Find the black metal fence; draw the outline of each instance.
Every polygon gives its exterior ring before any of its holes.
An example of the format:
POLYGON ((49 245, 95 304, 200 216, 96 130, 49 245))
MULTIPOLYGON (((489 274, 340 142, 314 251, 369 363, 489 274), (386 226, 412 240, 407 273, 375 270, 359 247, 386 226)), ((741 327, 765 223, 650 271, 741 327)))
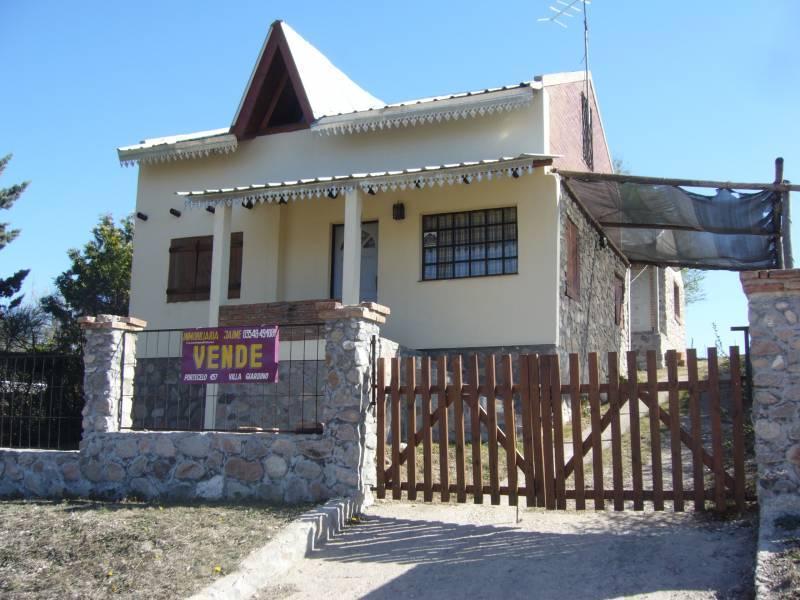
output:
POLYGON ((137 334, 133 387, 122 386, 119 418, 121 429, 148 430, 189 430, 303 432, 319 432, 322 428, 319 411, 325 370, 324 325, 319 323, 280 326, 278 381, 267 383, 216 384, 190 384, 181 382, 181 355, 182 329, 145 330, 137 334))
POLYGON ((81 437, 83 399, 83 361, 80 355, 58 355, 2 353, 0 357, 0 448, 32 448, 69 450, 78 448, 81 437))

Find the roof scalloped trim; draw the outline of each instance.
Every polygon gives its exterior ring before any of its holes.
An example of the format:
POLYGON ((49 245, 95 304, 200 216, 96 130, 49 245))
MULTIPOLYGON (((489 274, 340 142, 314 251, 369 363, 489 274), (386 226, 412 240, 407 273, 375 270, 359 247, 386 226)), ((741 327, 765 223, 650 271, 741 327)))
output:
POLYGON ((465 184, 507 176, 514 177, 534 173, 538 161, 550 161, 554 156, 527 153, 514 157, 504 157, 497 159, 465 162, 399 170, 316 178, 265 184, 187 192, 176 192, 184 198, 188 207, 201 207, 223 205, 232 206, 234 201, 264 203, 293 201, 313 198, 330 197, 358 188, 364 191, 373 193, 458 184, 465 184))
POLYGON ((213 154, 230 154, 238 148, 238 141, 235 135, 231 134, 226 129, 199 133, 146 140, 140 144, 118 148, 118 156, 122 166, 131 166, 137 163, 144 164, 162 163, 180 160, 207 157, 213 154))
POLYGON ((480 91, 419 100, 408 103, 388 105, 383 108, 322 117, 311 125, 311 129, 321 135, 349 134, 404 127, 478 117, 511 110, 529 105, 533 99, 533 84, 523 83, 518 86, 488 89, 480 91))

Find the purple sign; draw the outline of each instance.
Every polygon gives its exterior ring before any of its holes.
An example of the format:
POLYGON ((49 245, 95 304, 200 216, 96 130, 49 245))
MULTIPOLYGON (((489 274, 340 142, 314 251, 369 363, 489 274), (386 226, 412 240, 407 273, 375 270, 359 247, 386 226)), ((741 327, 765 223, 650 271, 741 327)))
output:
POLYGON ((182 332, 182 382, 191 384, 226 383, 272 383, 278 381, 279 339, 279 326, 251 326, 189 329, 182 332))

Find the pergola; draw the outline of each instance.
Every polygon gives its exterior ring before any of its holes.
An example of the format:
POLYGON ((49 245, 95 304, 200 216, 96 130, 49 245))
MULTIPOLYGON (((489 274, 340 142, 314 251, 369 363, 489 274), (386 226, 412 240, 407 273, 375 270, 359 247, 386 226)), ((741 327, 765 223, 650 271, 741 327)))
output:
POLYGON ((800 186, 792 185, 783 178, 783 158, 775 160, 775 180, 771 183, 751 183, 659 178, 628 175, 554 170, 561 176, 563 188, 582 208, 588 217, 605 232, 607 242, 634 263, 649 265, 742 271, 772 268, 793 268, 790 229, 790 191, 800 191, 800 186), (689 191, 684 188, 712 188, 716 193, 709 195, 689 191))

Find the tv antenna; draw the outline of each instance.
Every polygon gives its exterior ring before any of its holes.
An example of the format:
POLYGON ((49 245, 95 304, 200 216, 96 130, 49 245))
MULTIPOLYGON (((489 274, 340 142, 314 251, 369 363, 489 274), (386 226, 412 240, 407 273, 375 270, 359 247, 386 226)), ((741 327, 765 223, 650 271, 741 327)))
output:
POLYGON ((589 30, 587 5, 591 4, 591 0, 555 0, 554 4, 550 5, 549 10, 554 14, 538 19, 539 22, 552 22, 564 28, 568 28, 565 19, 570 19, 582 15, 583 19, 584 39, 584 88, 581 96, 582 128, 582 142, 583 160, 589 169, 593 171, 593 118, 590 100, 589 63, 589 30))

